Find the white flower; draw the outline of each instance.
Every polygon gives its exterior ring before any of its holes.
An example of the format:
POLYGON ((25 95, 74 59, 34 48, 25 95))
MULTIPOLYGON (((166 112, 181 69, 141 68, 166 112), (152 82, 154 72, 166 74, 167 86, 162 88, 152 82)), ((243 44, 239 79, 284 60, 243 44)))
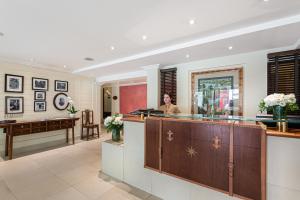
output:
POLYGON ((73 104, 75 102, 72 100, 67 101, 71 104, 73 104))
POLYGON ((296 99, 294 94, 285 95, 283 94, 274 93, 274 94, 267 96, 264 100, 266 107, 270 107, 280 105, 278 106, 284 107, 288 105, 286 104, 292 104, 296 103, 296 99))
POLYGON ((109 116, 110 117, 107 117, 104 121, 104 125, 107 126, 112 122, 113 118, 109 116))

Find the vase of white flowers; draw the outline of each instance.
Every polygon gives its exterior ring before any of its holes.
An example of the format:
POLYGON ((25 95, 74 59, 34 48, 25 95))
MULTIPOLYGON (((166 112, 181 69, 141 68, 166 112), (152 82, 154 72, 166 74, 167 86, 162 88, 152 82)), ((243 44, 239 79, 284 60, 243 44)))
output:
POLYGON ((104 125, 106 129, 108 132, 112 132, 112 140, 117 142, 120 141, 121 137, 120 138, 120 133, 123 128, 123 126, 122 115, 118 114, 115 114, 115 115, 107 117, 104 121, 104 125))
POLYGON ((261 101, 259 105, 259 109, 261 113, 262 112, 266 110, 268 111, 272 111, 273 113, 273 119, 275 120, 279 120, 286 119, 287 117, 287 112, 290 111, 292 112, 297 110, 299 109, 297 104, 296 103, 296 99, 294 94, 284 95, 286 94, 279 94, 275 93, 268 96, 262 100, 261 101))
POLYGON ((67 97, 68 102, 69 104, 69 108, 67 110, 69 113, 70 118, 74 118, 76 114, 78 111, 78 109, 77 111, 74 105, 74 102, 71 97, 67 97))

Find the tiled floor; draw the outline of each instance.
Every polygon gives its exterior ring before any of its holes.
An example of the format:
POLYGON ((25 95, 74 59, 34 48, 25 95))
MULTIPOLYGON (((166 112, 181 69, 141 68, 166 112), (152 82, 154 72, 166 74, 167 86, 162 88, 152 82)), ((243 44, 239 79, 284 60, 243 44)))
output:
POLYGON ((153 200, 157 199, 149 194, 112 179, 100 173, 101 165, 100 161, 101 156, 100 147, 101 141, 107 139, 108 134, 100 139, 82 142, 76 144, 25 156, 9 161, 0 162, 0 199, 3 200, 146 200, 153 200))

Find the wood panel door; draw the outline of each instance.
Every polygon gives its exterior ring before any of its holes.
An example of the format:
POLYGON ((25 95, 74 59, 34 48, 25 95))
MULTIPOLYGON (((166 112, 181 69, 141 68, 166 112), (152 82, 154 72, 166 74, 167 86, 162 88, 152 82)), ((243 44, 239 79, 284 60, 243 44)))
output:
POLYGON ((265 187, 265 131, 261 127, 234 126, 234 166, 233 193, 242 196, 256 200, 265 199, 265 192, 263 191, 265 187))
POLYGON ((160 163, 160 126, 161 120, 159 119, 151 119, 147 118, 145 122, 145 167, 152 168, 150 169, 160 170, 159 161, 160 163))
POLYGON ((191 123, 191 147, 196 151, 195 155, 189 155, 190 163, 190 170, 191 180, 202 184, 228 192, 229 190, 229 181, 228 171, 229 155, 230 125, 224 125, 208 123, 191 123))
POLYGON ((163 120, 162 129, 162 162, 162 170, 163 172, 187 179, 191 178, 190 174, 190 170, 191 160, 188 155, 187 151, 191 144, 191 136, 190 123, 186 122, 176 121, 163 120))

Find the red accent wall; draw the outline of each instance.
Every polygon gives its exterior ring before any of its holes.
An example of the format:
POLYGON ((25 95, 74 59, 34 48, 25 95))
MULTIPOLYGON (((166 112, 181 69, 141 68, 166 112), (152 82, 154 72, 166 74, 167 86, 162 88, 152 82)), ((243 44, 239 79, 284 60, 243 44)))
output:
POLYGON ((141 85, 121 86, 120 87, 120 113, 125 114, 133 111, 139 109, 145 109, 147 106, 147 87, 146 83, 141 85))

